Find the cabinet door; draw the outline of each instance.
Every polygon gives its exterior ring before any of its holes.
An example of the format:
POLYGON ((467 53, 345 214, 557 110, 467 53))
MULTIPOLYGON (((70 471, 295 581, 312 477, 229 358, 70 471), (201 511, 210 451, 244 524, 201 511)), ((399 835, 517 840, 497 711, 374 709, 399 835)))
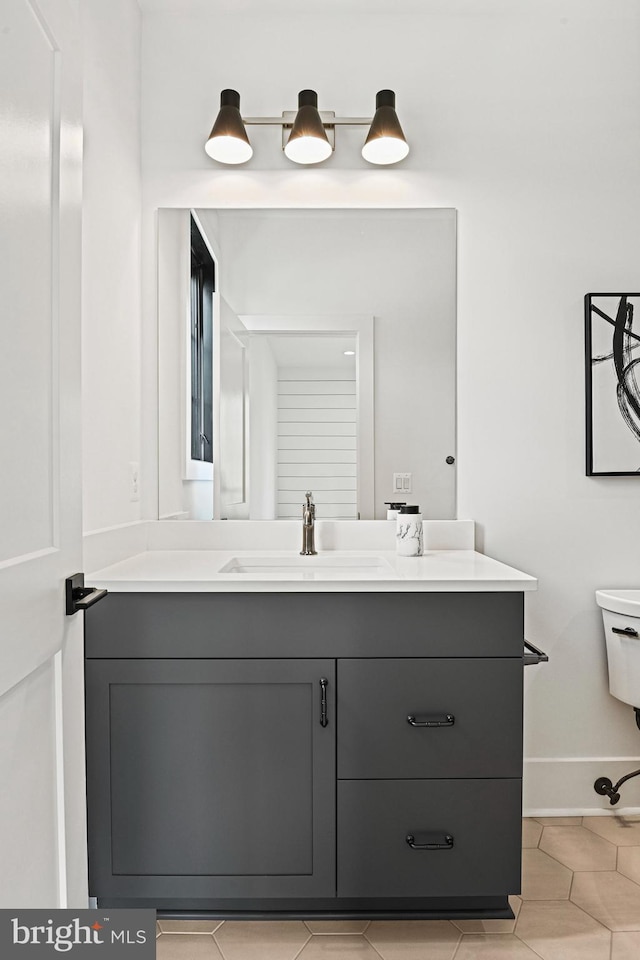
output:
POLYGON ((90 892, 96 897, 205 898, 335 896, 335 761, 334 660, 95 660, 87 663, 87 726, 90 892), (322 726, 322 690, 325 689, 327 724, 322 726))

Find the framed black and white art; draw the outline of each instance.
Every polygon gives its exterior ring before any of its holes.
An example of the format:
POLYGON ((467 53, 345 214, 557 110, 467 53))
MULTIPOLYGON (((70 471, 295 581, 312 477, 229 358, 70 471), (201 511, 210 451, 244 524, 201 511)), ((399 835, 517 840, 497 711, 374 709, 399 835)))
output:
POLYGON ((585 296, 586 470, 587 476, 624 476, 640 474, 640 293, 590 293, 585 296))

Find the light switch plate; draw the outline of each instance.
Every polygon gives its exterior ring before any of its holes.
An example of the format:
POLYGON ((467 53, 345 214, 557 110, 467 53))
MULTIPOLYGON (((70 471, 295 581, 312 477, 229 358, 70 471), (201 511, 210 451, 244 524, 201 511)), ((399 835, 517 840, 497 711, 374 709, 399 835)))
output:
POLYGON ((406 494, 412 492, 412 473, 408 472, 401 473, 393 473, 393 492, 396 493, 406 494))

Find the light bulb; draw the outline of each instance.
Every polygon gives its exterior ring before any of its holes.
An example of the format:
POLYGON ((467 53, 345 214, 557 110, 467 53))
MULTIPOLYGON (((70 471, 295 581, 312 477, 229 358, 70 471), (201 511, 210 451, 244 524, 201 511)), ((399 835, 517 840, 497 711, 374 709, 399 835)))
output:
POLYGON ((302 136, 293 140, 289 140, 285 146, 285 155, 291 160, 297 163, 304 164, 311 164, 321 162, 327 159, 331 154, 332 150, 330 144, 326 141, 314 136, 302 136))
POLYGON ((250 144, 234 136, 224 135, 209 138, 205 145, 205 151, 211 158, 219 162, 227 164, 239 164, 247 161, 253 156, 253 150, 250 144))
POLYGON ((382 165, 392 164, 398 162, 406 157, 409 152, 409 147, 405 140, 394 137, 385 136, 366 142, 362 149, 362 155, 364 159, 371 163, 382 165))

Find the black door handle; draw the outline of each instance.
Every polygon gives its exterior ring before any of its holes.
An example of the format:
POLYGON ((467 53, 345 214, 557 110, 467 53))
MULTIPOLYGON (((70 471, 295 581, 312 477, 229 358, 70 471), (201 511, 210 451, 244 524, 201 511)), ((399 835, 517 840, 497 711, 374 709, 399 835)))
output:
POLYGON ((408 845, 415 850, 448 850, 453 848, 454 844, 454 840, 453 836, 446 834, 423 834, 418 840, 414 834, 408 834, 405 839, 408 845))
POLYGON ((108 590, 84 586, 84 573, 77 573, 65 580, 65 611, 68 616, 75 614, 80 610, 86 610, 107 595, 108 590))
POLYGON ((426 715, 422 718, 412 715, 407 715, 407 722, 414 727, 424 727, 428 728, 443 727, 449 727, 454 725, 455 721, 454 715, 448 714, 440 716, 430 716, 426 715))

